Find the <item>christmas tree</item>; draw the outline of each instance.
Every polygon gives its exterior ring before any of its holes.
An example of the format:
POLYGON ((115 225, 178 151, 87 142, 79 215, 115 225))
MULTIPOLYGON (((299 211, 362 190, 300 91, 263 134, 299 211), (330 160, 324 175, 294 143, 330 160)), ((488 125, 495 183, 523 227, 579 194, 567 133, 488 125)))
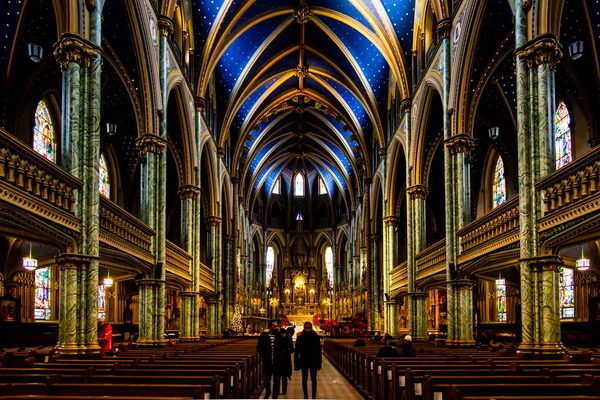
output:
POLYGON ((232 322, 232 328, 234 332, 243 332, 243 328, 241 314, 238 306, 236 304, 234 311, 232 322))

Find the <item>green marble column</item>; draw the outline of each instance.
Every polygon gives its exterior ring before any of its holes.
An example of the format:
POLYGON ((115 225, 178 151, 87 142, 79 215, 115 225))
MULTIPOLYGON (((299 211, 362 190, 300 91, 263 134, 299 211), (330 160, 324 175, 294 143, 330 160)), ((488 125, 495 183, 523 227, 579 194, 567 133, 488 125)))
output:
MULTIPOLYGON (((395 216, 386 216, 383 221, 384 225, 383 251, 384 255, 384 263, 383 267, 384 281, 384 293, 391 297, 391 271, 397 264, 395 246, 397 246, 395 229, 399 226, 400 222, 399 218, 395 216)), ((399 320, 399 303, 395 300, 386 300, 384 303, 384 326, 386 332, 393 336, 398 336, 400 327, 399 320)))
POLYGON ((407 261, 408 291, 408 326, 410 335, 417 341, 424 341, 428 339, 427 328, 427 324, 426 303, 427 295, 417 290, 416 281, 417 274, 416 255, 425 248, 426 232, 426 197, 428 194, 428 188, 423 185, 414 185, 406 188, 407 196, 407 216, 410 212, 410 223, 407 227, 407 246, 411 249, 408 253, 410 256, 407 261))
POLYGON ((378 243, 379 235, 375 234, 369 235, 370 255, 370 265, 372 266, 370 269, 370 279, 371 283, 370 288, 371 316, 370 321, 372 329, 379 329, 380 323, 379 319, 380 301, 379 297, 380 289, 380 283, 378 275, 378 243))
POLYGON ((455 328, 455 339, 452 345, 459 347, 469 347, 474 346, 475 343, 473 337, 473 291, 474 281, 463 279, 457 279, 452 281, 452 284, 456 300, 456 316, 454 330, 455 328))
POLYGON ((234 281, 233 277, 234 273, 233 257, 234 247, 233 249, 234 235, 225 235, 225 274, 223 278, 224 288, 224 314, 223 329, 226 329, 231 326, 231 322, 233 317, 234 307, 234 281))
POLYGON ((193 309, 197 295, 199 295, 195 292, 180 292, 180 335, 179 337, 180 341, 192 341, 196 340, 193 329, 194 325, 192 319, 193 313, 193 309))
POLYGON ((221 217, 211 216, 205 219, 205 223, 208 228, 208 234, 209 238, 208 242, 208 255, 209 265, 214 273, 214 279, 213 283, 216 291, 214 299, 206 299, 207 309, 207 337, 222 337, 221 316, 221 305, 220 301, 223 296, 221 292, 221 271, 220 256, 221 246, 220 248, 221 238, 220 233, 221 217))
POLYGON ((540 274, 533 261, 542 255, 539 235, 537 229, 539 219, 543 216, 543 194, 535 189, 535 183, 547 176, 554 168, 554 145, 552 128, 554 116, 554 70, 563 55, 555 37, 551 35, 542 35, 526 43, 527 25, 527 16, 519 9, 515 19, 515 26, 517 41, 516 57, 517 75, 517 135, 520 146, 518 155, 519 183, 520 239, 520 267, 522 338, 519 352, 526 354, 537 352, 554 354, 562 347, 560 343, 560 322, 549 322, 543 317, 551 310, 555 312, 553 306, 543 305, 544 291, 539 288, 552 282, 558 287, 557 281, 546 274, 540 274), (552 345, 544 340, 556 340, 552 345))

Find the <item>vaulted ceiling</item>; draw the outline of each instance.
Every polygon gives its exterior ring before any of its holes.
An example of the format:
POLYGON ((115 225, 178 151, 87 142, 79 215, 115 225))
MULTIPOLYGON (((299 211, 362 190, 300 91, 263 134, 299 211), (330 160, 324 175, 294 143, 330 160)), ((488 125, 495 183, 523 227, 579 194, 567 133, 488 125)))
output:
POLYGON ((271 0, 239 1, 195 0, 194 18, 195 46, 201 53, 197 91, 200 96, 207 96, 213 75, 216 94, 219 146, 230 144, 233 156, 232 174, 242 177, 248 202, 252 205, 255 194, 269 193, 279 175, 288 187, 296 170, 304 171, 311 183, 317 176, 322 177, 330 194, 339 192, 350 208, 355 196, 359 173, 372 174, 369 158, 386 144, 387 107, 390 78, 397 84, 403 97, 408 97, 408 82, 414 11, 414 0, 314 0, 271 0))

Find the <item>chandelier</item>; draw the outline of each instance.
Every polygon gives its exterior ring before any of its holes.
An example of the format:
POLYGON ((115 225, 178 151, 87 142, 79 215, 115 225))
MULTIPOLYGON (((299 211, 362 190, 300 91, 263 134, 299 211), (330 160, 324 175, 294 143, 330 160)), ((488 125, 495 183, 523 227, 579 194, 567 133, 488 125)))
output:
POLYGON ((581 258, 576 261, 576 266, 579 271, 585 271, 589 269, 590 267, 590 259, 586 258, 585 259, 583 247, 582 245, 581 252, 582 250, 581 257, 581 258))
POLYGON ((29 271, 32 271, 36 269, 38 265, 38 263, 37 259, 33 258, 32 255, 32 244, 30 241, 30 252, 28 257, 23 257, 22 262, 22 264, 23 268, 29 271))
POLYGON ((108 271, 107 279, 106 277, 103 281, 103 286, 107 288, 108 287, 112 287, 113 283, 113 280, 110 276, 108 271))

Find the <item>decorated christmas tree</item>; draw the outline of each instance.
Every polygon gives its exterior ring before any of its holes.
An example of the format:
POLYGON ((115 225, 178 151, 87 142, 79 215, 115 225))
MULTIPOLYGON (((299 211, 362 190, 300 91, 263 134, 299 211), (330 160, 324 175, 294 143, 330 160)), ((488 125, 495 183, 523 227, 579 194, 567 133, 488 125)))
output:
POLYGON ((238 306, 236 304, 234 311, 232 322, 232 328, 234 332, 243 332, 243 328, 241 314, 238 306))

